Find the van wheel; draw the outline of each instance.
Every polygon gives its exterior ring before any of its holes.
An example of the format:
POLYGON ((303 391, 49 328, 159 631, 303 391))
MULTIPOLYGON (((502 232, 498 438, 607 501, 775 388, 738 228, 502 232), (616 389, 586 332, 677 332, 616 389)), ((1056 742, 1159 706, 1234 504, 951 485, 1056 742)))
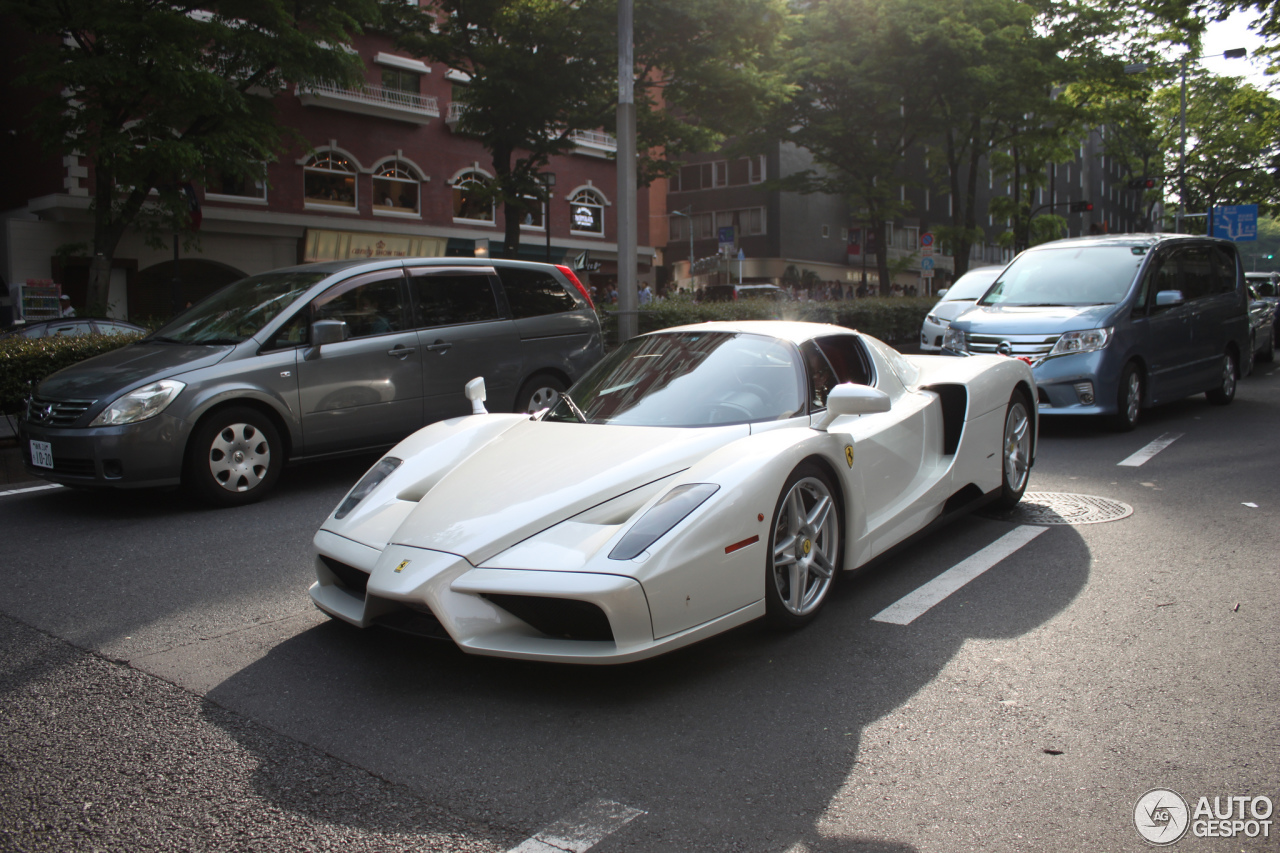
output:
POLYGON ((262 499, 273 487, 282 467, 284 459, 283 447, 277 431, 269 419, 259 411, 248 407, 232 407, 217 411, 200 423, 190 439, 185 482, 202 500, 214 506, 225 507, 245 505, 262 499))
POLYGON ((1117 411, 1112 418, 1112 425, 1117 431, 1124 432, 1132 431, 1136 427, 1140 412, 1143 393, 1143 381, 1141 372, 1136 364, 1131 362, 1127 365, 1122 373, 1117 394, 1117 411))
POLYGON ((1216 387, 1206 391, 1206 396, 1210 403, 1217 405, 1227 405, 1234 399, 1239 375, 1236 357, 1230 350, 1223 357, 1220 384, 1216 387))
POLYGON ((1257 360, 1264 363, 1270 363, 1274 361, 1275 347, 1275 334, 1274 329, 1267 329, 1268 339, 1267 344, 1263 352, 1258 356, 1257 360))
POLYGON ((516 399, 515 411, 519 413, 533 413, 554 406, 566 389, 564 383, 554 376, 547 374, 540 374, 529 379, 521 388, 516 399))
POLYGON ((1256 333, 1251 333, 1249 344, 1241 369, 1241 377, 1248 377, 1253 373, 1255 365, 1256 337, 1256 333))

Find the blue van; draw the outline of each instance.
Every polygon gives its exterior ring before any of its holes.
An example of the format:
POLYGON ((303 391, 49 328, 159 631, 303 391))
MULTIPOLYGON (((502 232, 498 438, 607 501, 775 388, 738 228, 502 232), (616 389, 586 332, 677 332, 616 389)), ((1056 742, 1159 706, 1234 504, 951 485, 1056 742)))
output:
POLYGON ((1074 238, 1042 244, 1018 255, 971 310, 952 321, 943 341, 943 350, 954 353, 998 353, 1030 359, 1039 389, 1039 413, 1047 415, 1102 415, 1122 431, 1135 428, 1140 410, 1202 392, 1215 404, 1231 403, 1249 345, 1248 303, 1242 265, 1235 245, 1231 241, 1198 236, 1130 234, 1074 238))

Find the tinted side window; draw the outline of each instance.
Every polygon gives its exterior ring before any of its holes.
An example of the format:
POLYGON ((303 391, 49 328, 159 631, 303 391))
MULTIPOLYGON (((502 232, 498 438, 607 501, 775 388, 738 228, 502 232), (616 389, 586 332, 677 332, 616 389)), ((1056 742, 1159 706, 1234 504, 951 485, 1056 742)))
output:
POLYGON ((825 409, 830 392, 839 382, 837 376, 825 357, 812 340, 802 344, 801 351, 805 363, 809 387, 809 407, 811 411, 825 409))
POLYGON ((574 310, 578 307, 578 301, 553 274, 536 270, 513 268, 499 268, 498 272, 514 319, 519 319, 574 310))
POLYGON ((1215 246, 1212 251, 1217 267, 1217 286, 1216 293, 1232 293, 1236 291, 1237 277, 1237 270, 1236 257, 1233 251, 1223 246, 1215 246))
POLYGON ((398 275, 337 285, 315 300, 313 320, 341 320, 348 324, 349 338, 357 338, 396 332, 405 328, 401 283, 403 279, 398 275))
POLYGON ((817 340, 817 345, 825 356, 833 369, 839 382, 871 385, 871 378, 865 355, 857 339, 851 335, 832 335, 817 340))
POLYGON ((1214 263, 1211 246, 1198 246, 1184 249, 1178 252, 1179 264, 1182 275, 1183 293, 1187 301, 1208 297, 1219 291, 1218 276, 1214 263))
POLYGON ((414 328, 420 328, 486 321, 499 319, 499 314, 490 279, 487 274, 471 274, 449 273, 440 274, 418 273, 410 276, 410 287, 414 328))
POLYGON ((1178 264, 1176 255, 1167 255, 1156 259, 1150 275, 1151 284, 1149 288, 1148 302, 1152 311, 1163 310, 1154 303, 1156 294, 1165 291, 1183 291, 1178 272, 1178 264))

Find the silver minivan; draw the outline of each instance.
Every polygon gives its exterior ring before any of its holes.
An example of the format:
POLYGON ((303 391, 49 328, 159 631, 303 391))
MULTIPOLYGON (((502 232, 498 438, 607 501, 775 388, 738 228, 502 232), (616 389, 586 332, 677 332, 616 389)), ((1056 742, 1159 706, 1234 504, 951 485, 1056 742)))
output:
POLYGON ((70 486, 148 487, 183 484, 213 504, 227 506, 253 502, 270 490, 285 462, 388 447, 427 423, 471 412, 463 387, 472 377, 484 376, 490 408, 499 411, 534 411, 546 407, 603 354, 601 328, 587 291, 568 267, 495 259, 426 258, 322 263, 287 268, 245 278, 222 289, 139 342, 54 373, 36 386, 19 426, 28 474, 70 486))

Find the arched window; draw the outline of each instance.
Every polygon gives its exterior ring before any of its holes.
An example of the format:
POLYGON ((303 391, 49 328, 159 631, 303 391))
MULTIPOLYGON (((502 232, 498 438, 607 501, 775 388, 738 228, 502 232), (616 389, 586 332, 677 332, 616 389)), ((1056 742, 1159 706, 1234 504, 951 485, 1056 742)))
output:
POLYGON ((304 167, 304 200, 306 204, 356 209, 356 167, 350 159, 336 152, 318 152, 304 167))
POLYGON ((577 233, 604 235, 604 199, 596 190, 583 188, 574 194, 570 200, 571 231, 577 233))
POLYGON ((377 167, 374 172, 372 183, 374 195, 373 207, 374 211, 419 214, 420 182, 410 165, 398 160, 390 160, 377 167))
POLYGON ((473 221, 493 222, 495 218, 493 201, 487 192, 488 177, 484 173, 477 170, 463 172, 453 180, 453 202, 454 218, 473 221))

